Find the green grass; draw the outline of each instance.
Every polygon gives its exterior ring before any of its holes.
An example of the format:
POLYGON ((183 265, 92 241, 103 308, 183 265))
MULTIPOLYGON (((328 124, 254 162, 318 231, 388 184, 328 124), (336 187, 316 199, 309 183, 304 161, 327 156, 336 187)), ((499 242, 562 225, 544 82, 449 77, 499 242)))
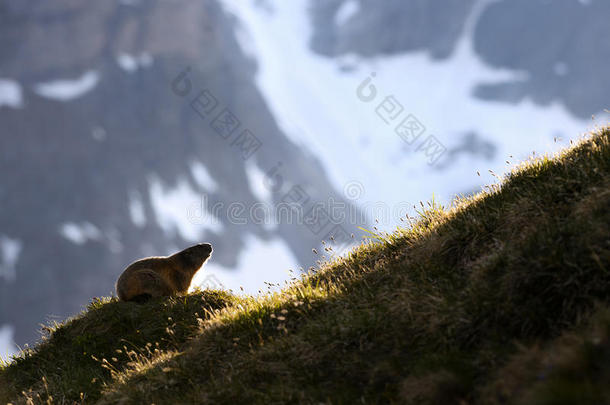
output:
POLYGON ((475 196, 454 201, 451 207, 441 207, 435 202, 423 206, 420 215, 392 234, 372 234, 369 241, 342 258, 326 262, 277 293, 243 298, 216 290, 142 304, 120 303, 112 299, 94 300, 83 314, 47 330, 49 337, 0 370, 0 402, 69 403, 323 403, 502 404, 591 404, 610 403, 610 146, 610 128, 605 128, 554 157, 543 157, 523 163, 500 183, 475 196))

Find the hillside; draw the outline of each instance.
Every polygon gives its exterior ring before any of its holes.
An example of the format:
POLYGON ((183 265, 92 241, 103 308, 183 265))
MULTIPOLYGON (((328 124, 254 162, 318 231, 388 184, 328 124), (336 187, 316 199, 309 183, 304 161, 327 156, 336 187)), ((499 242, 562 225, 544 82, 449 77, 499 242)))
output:
POLYGON ((0 370, 0 403, 221 403, 288 403, 541 404, 597 404, 610 402, 610 168, 610 126, 552 158, 542 157, 525 162, 499 183, 474 196, 456 200, 451 207, 423 203, 419 219, 406 218, 405 226, 392 234, 371 234, 369 240, 346 257, 324 262, 279 292, 245 298, 220 291, 207 291, 143 304, 121 303, 112 298, 94 299, 84 312, 62 324, 48 326, 43 341, 0 370))
MULTIPOLYGON (((140 257, 169 254, 174 246, 190 245, 207 238, 215 239, 215 265, 238 273, 242 268, 236 258, 250 255, 255 248, 250 239, 265 241, 259 250, 276 247, 275 253, 295 256, 293 261, 303 266, 315 260, 311 250, 321 239, 304 226, 264 227, 262 221, 231 221, 225 208, 238 201, 248 207, 264 202, 271 213, 290 188, 262 186, 256 174, 269 172, 282 158, 280 177, 306 188, 312 201, 323 201, 330 197, 348 204, 339 186, 332 183, 318 157, 305 151, 280 129, 254 81, 255 67, 236 42, 236 26, 219 1, 184 0, 178 8, 173 2, 128 0, 93 2, 58 0, 51 2, 0 1, 0 152, 0 172, 0 327, 11 325, 18 345, 37 340, 37 325, 51 314, 64 318, 78 312, 91 297, 109 293, 123 265, 140 257), (206 118, 189 104, 205 88, 218 103, 206 118), (238 124, 230 133, 221 133, 211 122, 223 111, 230 111, 238 124), (193 87, 189 94, 174 92, 174 80, 188 66, 192 66, 188 78, 193 87), (12 108, 2 104, 6 82, 20 95, 12 108), (262 144, 244 144, 236 140, 247 128, 262 144), (62 97, 57 84, 73 97, 62 97), (214 206, 219 207, 217 215, 206 211, 214 206), (66 46, 66 37, 75 39, 71 46, 66 46), (78 92, 88 81, 90 88, 78 92)), ((345 231, 356 233, 358 223, 345 231)), ((279 262, 271 269, 282 272, 279 262)))

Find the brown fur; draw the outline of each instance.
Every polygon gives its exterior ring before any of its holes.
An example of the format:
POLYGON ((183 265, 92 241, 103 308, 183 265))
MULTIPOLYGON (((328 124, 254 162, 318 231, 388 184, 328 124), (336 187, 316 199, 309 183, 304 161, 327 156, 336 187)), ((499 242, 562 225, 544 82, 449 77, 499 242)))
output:
POLYGON ((145 258, 137 261, 128 266, 119 277, 116 284, 117 295, 121 301, 133 301, 140 302, 152 297, 167 296, 186 293, 195 274, 203 265, 212 254, 212 246, 206 243, 193 246, 170 256, 145 258))

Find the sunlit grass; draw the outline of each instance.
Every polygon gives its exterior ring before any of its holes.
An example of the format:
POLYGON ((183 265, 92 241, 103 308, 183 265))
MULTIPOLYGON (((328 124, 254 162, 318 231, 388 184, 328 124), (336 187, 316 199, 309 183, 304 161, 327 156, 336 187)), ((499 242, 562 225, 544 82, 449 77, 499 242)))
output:
POLYGON ((543 155, 515 167, 495 184, 473 196, 456 198, 449 206, 442 206, 434 198, 417 206, 417 217, 404 217, 405 226, 389 233, 363 229, 366 239, 344 257, 333 256, 305 274, 293 278, 281 291, 268 291, 258 296, 237 296, 221 291, 197 291, 187 296, 153 300, 145 304, 122 303, 110 298, 96 299, 77 317, 45 329, 48 337, 0 371, 0 400, 64 403, 82 402, 117 403, 387 403, 558 403, 579 397, 578 403, 610 403, 608 356, 610 349, 610 134, 608 127, 552 157, 543 155))

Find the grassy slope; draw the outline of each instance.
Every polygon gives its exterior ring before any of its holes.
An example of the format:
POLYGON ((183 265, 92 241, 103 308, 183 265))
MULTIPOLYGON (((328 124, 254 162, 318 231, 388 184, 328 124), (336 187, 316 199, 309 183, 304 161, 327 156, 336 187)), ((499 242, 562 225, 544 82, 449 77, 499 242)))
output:
POLYGON ((82 315, 49 329, 49 337, 0 372, 0 402, 33 402, 170 403, 321 403, 488 403, 593 404, 610 402, 610 128, 604 128, 583 143, 552 159, 542 158, 525 163, 501 184, 447 209, 433 205, 422 211, 422 217, 390 235, 380 235, 342 259, 323 264, 319 269, 276 294, 252 298, 237 297, 221 292, 206 292, 139 305, 107 299, 94 301, 82 315))

